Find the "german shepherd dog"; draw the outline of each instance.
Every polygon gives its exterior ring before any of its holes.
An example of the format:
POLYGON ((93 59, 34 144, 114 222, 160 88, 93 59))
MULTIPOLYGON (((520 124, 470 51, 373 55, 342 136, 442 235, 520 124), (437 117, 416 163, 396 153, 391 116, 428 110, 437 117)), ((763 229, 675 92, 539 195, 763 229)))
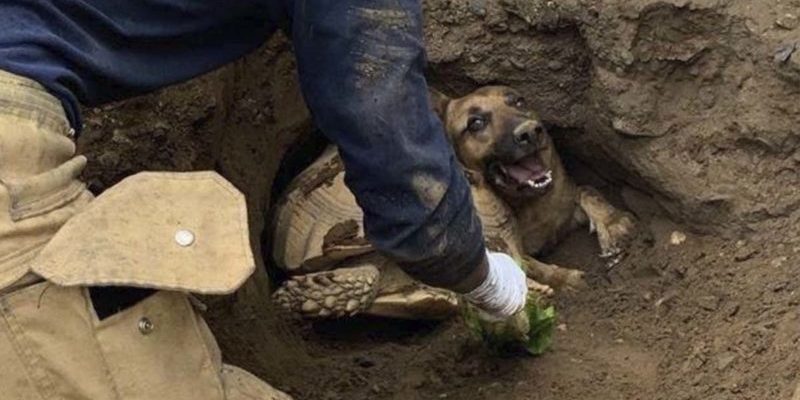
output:
POLYGON ((590 230, 597 233, 601 257, 616 261, 622 256, 624 245, 634 230, 634 220, 631 215, 615 208, 594 188, 576 185, 566 173, 552 140, 538 116, 515 89, 503 86, 486 86, 460 98, 450 98, 435 90, 431 90, 432 106, 441 119, 448 137, 469 177, 481 180, 490 186, 495 193, 510 206, 516 218, 524 252, 532 258, 526 261, 529 277, 552 287, 583 286, 582 273, 536 261, 533 257, 557 244, 566 234, 580 226, 590 225, 590 230))

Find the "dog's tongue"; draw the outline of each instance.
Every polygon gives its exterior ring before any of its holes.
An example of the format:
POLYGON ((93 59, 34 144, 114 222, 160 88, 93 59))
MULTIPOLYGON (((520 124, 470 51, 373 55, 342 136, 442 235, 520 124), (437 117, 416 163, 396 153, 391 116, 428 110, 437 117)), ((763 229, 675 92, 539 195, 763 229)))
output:
POLYGON ((531 155, 519 161, 515 164, 507 165, 505 167, 508 175, 520 184, 523 184, 531 179, 535 181, 545 177, 547 171, 537 155, 531 155))

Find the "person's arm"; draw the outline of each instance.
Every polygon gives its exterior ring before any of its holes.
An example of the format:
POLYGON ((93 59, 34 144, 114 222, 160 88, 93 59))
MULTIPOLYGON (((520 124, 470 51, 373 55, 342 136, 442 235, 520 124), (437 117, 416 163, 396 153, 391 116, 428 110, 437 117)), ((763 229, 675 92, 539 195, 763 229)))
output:
POLYGON ((390 1, 384 0, 354 1, 333 0, 329 1, 296 2, 293 18, 292 34, 304 96, 320 130, 338 146, 346 169, 346 182, 363 210, 367 238, 381 251, 395 260, 413 277, 430 285, 466 292, 478 286, 488 274, 481 226, 473 208, 469 188, 443 132, 441 124, 431 109, 424 74, 424 49, 422 41, 421 8, 418 1, 390 1))
POLYGON ((318 0, 312 2, 298 1, 293 12, 292 35, 304 97, 320 130, 338 146, 346 169, 346 182, 363 210, 367 238, 382 252, 396 261, 411 276, 427 284, 469 294, 468 298, 498 315, 506 315, 524 305, 525 279, 512 259, 510 274, 501 269, 510 265, 487 256, 481 226, 473 205, 468 183, 445 136, 441 123, 432 111, 424 74, 425 62, 420 1, 414 0, 318 0))

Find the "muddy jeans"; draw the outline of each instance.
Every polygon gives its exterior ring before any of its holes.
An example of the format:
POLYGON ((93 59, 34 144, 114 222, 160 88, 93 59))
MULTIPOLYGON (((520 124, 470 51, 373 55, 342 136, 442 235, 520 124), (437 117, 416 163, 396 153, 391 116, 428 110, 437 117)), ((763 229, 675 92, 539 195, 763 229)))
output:
POLYGON ((75 148, 61 104, 34 82, 0 71, 0 399, 177 399, 286 399, 290 398, 241 369, 223 364, 216 342, 188 293, 228 293, 236 289, 254 270, 247 237, 246 212, 241 194, 214 173, 164 174, 139 174, 120 183, 94 200, 79 178, 87 159, 75 155, 75 148), (88 288, 107 285, 152 288, 153 294, 113 315, 98 316, 88 288))

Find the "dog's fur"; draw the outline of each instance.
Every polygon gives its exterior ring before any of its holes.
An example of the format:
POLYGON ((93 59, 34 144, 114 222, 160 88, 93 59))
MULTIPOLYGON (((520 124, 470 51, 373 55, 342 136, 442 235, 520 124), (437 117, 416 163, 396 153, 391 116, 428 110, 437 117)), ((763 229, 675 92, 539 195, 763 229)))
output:
MULTIPOLYGON (((555 245, 570 231, 588 222, 597 233, 602 257, 616 259, 621 255, 624 243, 634 228, 633 216, 612 207, 594 187, 577 187, 566 173, 552 140, 535 112, 528 107, 520 94, 512 88, 501 86, 487 86, 460 98, 452 99, 436 91, 431 91, 432 106, 440 117, 458 158, 468 173, 480 176, 514 210, 525 252, 532 257, 555 245), (522 183, 516 178, 528 174, 539 180, 530 179, 522 183), (513 165, 534 165, 529 169, 521 169, 513 165), (515 167, 516 176, 507 172, 515 167), (549 177, 544 171, 551 171, 549 177)), ((558 268, 529 259, 534 265, 528 269, 532 278, 552 286, 564 285, 553 277, 565 274, 551 274, 558 268)))

